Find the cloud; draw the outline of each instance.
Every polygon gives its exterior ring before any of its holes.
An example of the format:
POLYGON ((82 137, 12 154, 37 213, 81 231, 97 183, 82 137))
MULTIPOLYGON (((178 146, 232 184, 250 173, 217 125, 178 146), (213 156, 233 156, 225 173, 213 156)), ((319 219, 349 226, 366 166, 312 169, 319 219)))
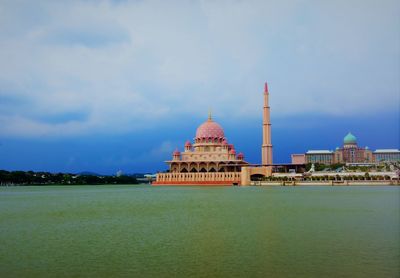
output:
POLYGON ((400 7, 397 1, 385 0, 378 4, 374 1, 338 1, 332 2, 310 1, 67 1, 42 1, 33 4, 29 1, 3 1, 0 5, 0 78, 0 136, 61 136, 91 133, 127 132, 140 128, 160 125, 162 121, 202 115, 211 107, 219 117, 236 117, 252 119, 259 116, 261 94, 264 80, 270 81, 272 111, 275 117, 286 117, 301 114, 354 115, 379 113, 383 111, 399 109, 400 41, 397 28, 400 23, 397 15, 400 7))

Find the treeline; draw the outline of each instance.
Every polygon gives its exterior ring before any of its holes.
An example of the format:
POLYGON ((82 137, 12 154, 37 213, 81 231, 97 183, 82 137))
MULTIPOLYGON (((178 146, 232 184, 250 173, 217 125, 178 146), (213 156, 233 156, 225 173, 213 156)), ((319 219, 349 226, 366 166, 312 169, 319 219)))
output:
POLYGON ((90 175, 84 174, 84 175, 65 173, 34 172, 32 171, 10 171, 0 170, 0 185, 50 185, 54 184, 67 185, 80 185, 89 184, 93 185, 102 184, 137 184, 138 182, 136 178, 132 176, 121 175, 119 176, 104 176, 90 175))

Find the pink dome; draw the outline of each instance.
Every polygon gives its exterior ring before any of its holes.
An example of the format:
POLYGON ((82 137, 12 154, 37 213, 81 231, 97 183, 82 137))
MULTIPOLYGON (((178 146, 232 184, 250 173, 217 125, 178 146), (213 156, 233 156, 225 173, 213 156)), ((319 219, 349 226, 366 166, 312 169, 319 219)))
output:
POLYGON ((227 140, 225 138, 222 142, 223 145, 228 145, 227 140))
POLYGON ((186 147, 190 147, 191 146, 191 142, 190 141, 186 141, 185 146, 186 147))
POLYGON ((176 149, 173 153, 174 156, 179 156, 180 154, 179 150, 176 149))
POLYGON ((233 155, 237 154, 235 153, 237 152, 233 149, 231 149, 229 153, 233 155))
POLYGON ((243 160, 244 158, 244 154, 243 153, 239 153, 237 157, 239 160, 243 160))
POLYGON ((196 132, 196 138, 216 138, 220 139, 224 138, 224 132, 221 126, 217 123, 210 119, 205 122, 199 126, 196 132))

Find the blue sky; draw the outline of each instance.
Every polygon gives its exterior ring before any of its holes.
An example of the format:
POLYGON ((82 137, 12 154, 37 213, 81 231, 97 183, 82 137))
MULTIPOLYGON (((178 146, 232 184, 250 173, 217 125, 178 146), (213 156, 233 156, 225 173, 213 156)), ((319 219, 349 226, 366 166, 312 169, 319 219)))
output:
POLYGON ((341 144, 342 139, 349 130, 358 137, 360 145, 372 148, 399 148, 400 58, 400 4, 396 1, 290 1, 0 1, 0 169, 114 173, 120 169, 126 172, 152 172, 165 169, 163 161, 169 158, 172 151, 194 136, 197 126, 206 119, 208 110, 212 108, 215 120, 223 126, 229 141, 253 163, 260 162, 262 91, 264 82, 268 80, 270 89, 272 125, 275 162, 290 162, 290 153, 304 152, 309 149, 333 149, 341 144))

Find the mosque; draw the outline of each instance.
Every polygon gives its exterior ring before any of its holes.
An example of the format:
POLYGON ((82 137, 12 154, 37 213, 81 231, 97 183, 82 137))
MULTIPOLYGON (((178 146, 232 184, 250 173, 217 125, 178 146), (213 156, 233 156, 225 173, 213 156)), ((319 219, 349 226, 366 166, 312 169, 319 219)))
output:
POLYGON ((264 91, 263 122, 263 143, 261 147, 262 161, 262 165, 252 165, 245 161, 245 157, 243 153, 237 153, 233 144, 229 143, 225 136, 223 128, 216 122, 213 119, 210 112, 207 120, 198 127, 196 133, 193 144, 189 140, 185 143, 183 152, 176 150, 173 152, 171 160, 166 161, 170 170, 166 173, 158 173, 153 184, 157 186, 166 185, 250 185, 250 180, 252 176, 270 176, 272 173, 272 155, 271 132, 269 97, 268 85, 265 82, 264 91))

